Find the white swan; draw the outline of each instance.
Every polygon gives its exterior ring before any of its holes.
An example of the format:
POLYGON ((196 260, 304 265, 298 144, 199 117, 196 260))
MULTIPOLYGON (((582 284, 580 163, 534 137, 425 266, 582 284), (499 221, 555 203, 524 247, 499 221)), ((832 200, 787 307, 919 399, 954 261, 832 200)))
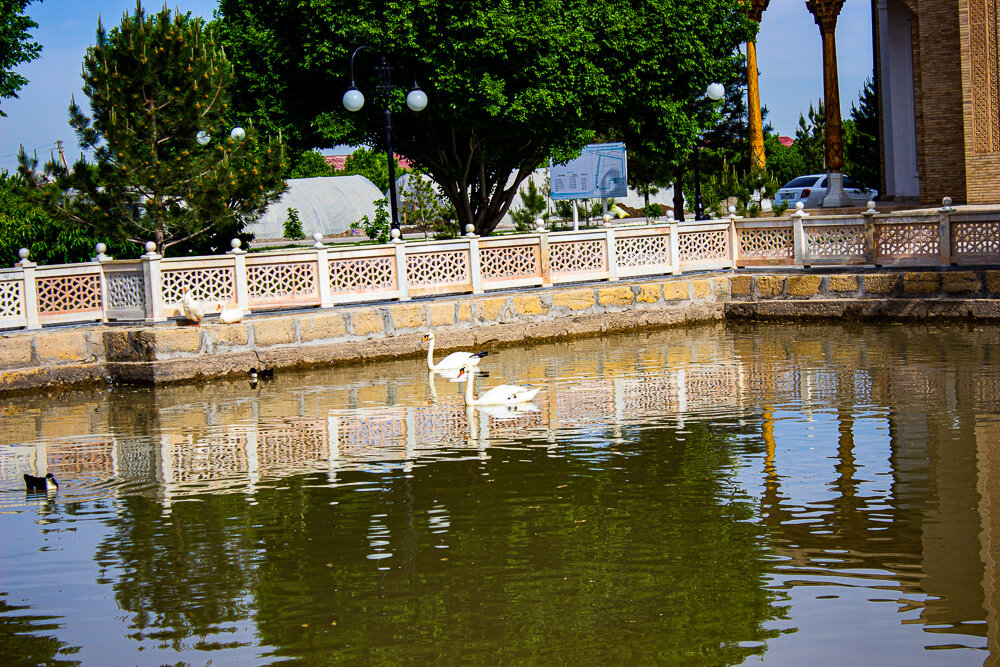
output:
POLYGON ((434 343, 435 337, 433 332, 424 335, 423 341, 428 342, 427 357, 427 365, 429 370, 434 372, 451 371, 457 371, 470 364, 475 366, 480 362, 481 358, 487 356, 488 352, 484 351, 475 353, 462 351, 454 352, 448 355, 438 362, 434 364, 433 357, 434 343))
POLYGON ((465 401, 467 405, 506 405, 529 402, 541 389, 515 385, 500 385, 493 387, 477 398, 474 395, 474 380, 477 369, 475 364, 467 364, 459 374, 458 379, 463 379, 465 375, 468 375, 464 396, 465 401))
POLYGON ((183 294, 181 303, 184 316, 196 325, 200 325, 200 321, 204 318, 206 312, 204 305, 195 299, 191 291, 189 290, 183 294))
POLYGON ((220 312, 219 319, 220 323, 227 324, 239 323, 243 318, 243 314, 242 310, 239 306, 227 307, 222 303, 220 301, 218 308, 220 312))

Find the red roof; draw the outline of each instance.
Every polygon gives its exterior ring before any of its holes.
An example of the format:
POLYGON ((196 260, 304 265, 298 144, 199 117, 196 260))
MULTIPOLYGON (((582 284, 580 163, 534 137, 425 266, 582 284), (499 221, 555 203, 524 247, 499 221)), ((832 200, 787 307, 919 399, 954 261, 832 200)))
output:
MULTIPOLYGON (((332 166, 335 170, 340 171, 345 169, 346 159, 350 156, 346 155, 331 155, 329 156, 324 156, 324 159, 327 164, 332 166)), ((396 160, 400 166, 407 169, 411 169, 412 165, 410 161, 400 156, 396 155, 396 160)))
POLYGON ((779 142, 786 147, 790 147, 794 144, 794 140, 790 137, 784 136, 779 136, 779 142))

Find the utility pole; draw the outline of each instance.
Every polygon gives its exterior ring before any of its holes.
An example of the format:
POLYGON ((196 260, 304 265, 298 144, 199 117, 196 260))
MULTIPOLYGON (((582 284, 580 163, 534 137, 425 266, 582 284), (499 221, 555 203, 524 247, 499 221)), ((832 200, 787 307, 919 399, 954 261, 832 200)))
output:
POLYGON ((64 168, 68 169, 67 161, 66 160, 63 149, 63 143, 60 138, 57 142, 57 147, 60 160, 64 168))

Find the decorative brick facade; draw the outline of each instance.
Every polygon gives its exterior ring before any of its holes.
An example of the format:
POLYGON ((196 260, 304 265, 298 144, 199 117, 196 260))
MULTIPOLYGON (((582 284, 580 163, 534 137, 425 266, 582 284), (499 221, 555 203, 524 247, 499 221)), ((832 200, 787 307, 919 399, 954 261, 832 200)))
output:
MULTIPOLYGON (((950 196, 956 204, 983 204, 1000 202, 1000 40, 1000 0, 901 0, 910 13, 913 69, 913 86, 917 157, 921 205, 939 205, 943 197, 950 196)), ((881 108, 887 84, 879 71, 877 75, 881 108)), ((875 12, 875 34, 879 35, 879 12, 875 12)))

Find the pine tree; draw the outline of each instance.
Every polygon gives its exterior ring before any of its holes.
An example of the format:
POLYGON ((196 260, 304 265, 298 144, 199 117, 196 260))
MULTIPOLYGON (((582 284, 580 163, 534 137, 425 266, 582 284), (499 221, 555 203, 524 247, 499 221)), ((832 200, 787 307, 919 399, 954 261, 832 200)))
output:
POLYGON ((83 224, 108 237, 142 244, 153 239, 159 251, 218 252, 229 248, 229 242, 282 193, 280 140, 260 146, 251 127, 244 130, 244 136, 231 136, 228 87, 233 79, 233 70, 202 19, 166 9, 149 16, 138 3, 133 14, 125 14, 120 26, 107 32, 99 22, 95 45, 88 49, 83 63, 84 93, 90 98, 90 117, 72 100, 69 110, 70 120, 82 148, 93 152, 93 163, 83 157, 69 170, 53 159, 38 173, 38 160, 21 152, 19 171, 34 184, 50 210, 70 225, 83 224), (49 197, 42 185, 52 180, 59 186, 49 197))
POLYGON ((807 117, 800 114, 799 125, 796 131, 796 137, 795 144, 803 160, 804 173, 821 173, 826 171, 825 158, 825 108, 822 98, 815 109, 811 103, 807 117))
POLYGON ((867 79, 860 93, 858 103, 852 105, 849 122, 845 120, 845 129, 850 129, 845 134, 845 171, 856 181, 869 188, 876 189, 880 187, 880 162, 878 138, 877 98, 872 79, 867 79))

